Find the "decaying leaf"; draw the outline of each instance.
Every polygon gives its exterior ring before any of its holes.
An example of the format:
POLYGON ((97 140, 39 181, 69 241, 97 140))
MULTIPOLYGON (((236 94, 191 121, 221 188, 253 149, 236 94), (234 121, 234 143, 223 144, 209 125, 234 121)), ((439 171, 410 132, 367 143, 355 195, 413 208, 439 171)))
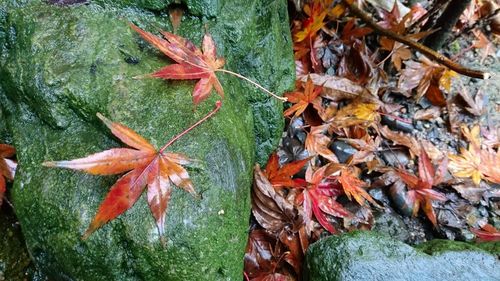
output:
POLYGON ((335 76, 326 75, 322 75, 311 73, 311 74, 298 77, 301 81, 306 82, 309 78, 313 81, 314 85, 321 86, 322 88, 321 96, 328 99, 335 101, 339 101, 345 99, 353 99, 359 96, 366 91, 365 89, 358 84, 348 79, 335 76))
POLYGON ((332 162, 337 163, 339 162, 335 154, 327 147, 330 145, 331 139, 325 135, 329 126, 329 124, 319 126, 315 127, 311 127, 311 129, 306 139, 305 143, 305 147, 311 156, 320 155, 326 159, 332 162))
POLYGON ((291 253, 285 249, 283 244, 279 241, 272 237, 263 230, 259 229, 250 232, 249 238, 244 259, 245 267, 245 275, 252 281, 293 281, 296 279, 292 277, 292 272, 288 271, 285 263, 289 264, 294 270, 298 265, 298 261, 296 261, 291 253))
POLYGON ((6 181, 12 181, 14 178, 17 166, 17 164, 14 160, 8 159, 13 157, 17 153, 14 147, 10 145, 4 144, 0 144, 0 206, 2 205, 5 192, 6 192, 6 181))
POLYGON ((224 95, 224 91, 215 73, 217 69, 223 68, 225 62, 223 58, 217 57, 215 44, 212 38, 209 34, 205 34, 202 44, 203 52, 199 49, 190 41, 177 35, 164 31, 161 32, 165 39, 163 39, 143 30, 132 24, 129 25, 146 40, 170 58, 176 62, 161 69, 150 75, 153 77, 165 79, 198 80, 193 91, 193 101, 195 105, 208 98, 213 87, 222 98, 224 95))
MULTIPOLYGON (((159 150, 152 146, 148 141, 131 129, 119 123, 112 122, 99 113, 97 115, 116 137, 132 148, 114 148, 78 159, 66 161, 45 162, 43 166, 65 168, 84 171, 96 175, 112 175, 128 172, 118 179, 102 202, 96 215, 83 236, 84 239, 103 225, 117 217, 133 206, 147 185, 147 199, 151 210, 156 222, 160 236, 164 235, 164 223, 173 185, 177 186, 196 197, 196 192, 187 171, 182 166, 191 162, 186 156, 176 153, 165 152, 165 149, 180 137, 174 138, 159 150)), ((215 109, 197 124, 207 119, 219 109, 222 104, 218 103, 215 109)), ((192 127, 179 135, 190 130, 192 127)))
POLYGON ((378 129, 384 137, 390 140, 395 144, 399 144, 405 146, 409 149, 413 159, 414 155, 415 156, 420 154, 420 149, 421 151, 420 145, 416 139, 410 135, 409 134, 405 134, 401 132, 395 132, 391 130, 386 126, 382 126, 378 129))

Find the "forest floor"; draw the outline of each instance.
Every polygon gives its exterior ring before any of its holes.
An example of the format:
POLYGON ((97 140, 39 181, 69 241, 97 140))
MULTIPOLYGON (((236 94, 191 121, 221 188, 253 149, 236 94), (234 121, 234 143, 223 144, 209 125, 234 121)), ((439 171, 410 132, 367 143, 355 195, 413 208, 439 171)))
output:
MULTIPOLYGON (((284 113, 287 123, 280 146, 264 168, 256 171, 253 192, 251 231, 245 259, 245 275, 250 280, 263 280, 270 276, 294 280, 300 276, 302 260, 309 244, 323 237, 361 229, 381 232, 412 245, 438 238, 461 241, 497 241, 500 237, 500 160, 499 150, 500 92, 500 53, 498 37, 486 23, 470 29, 482 16, 478 14, 484 1, 472 1, 454 29, 454 40, 447 42, 440 52, 463 66, 488 72, 493 77, 484 80, 460 75, 428 59, 414 50, 367 28, 365 23, 346 13, 343 6, 327 1, 311 1, 297 13, 291 6, 290 13, 298 80, 295 91, 285 94, 289 99, 284 113)), ((378 24, 408 38, 420 39, 428 34, 422 27, 426 21, 418 20, 434 7, 429 3, 425 7, 420 5, 400 10, 367 5, 364 9, 373 16, 378 24)))

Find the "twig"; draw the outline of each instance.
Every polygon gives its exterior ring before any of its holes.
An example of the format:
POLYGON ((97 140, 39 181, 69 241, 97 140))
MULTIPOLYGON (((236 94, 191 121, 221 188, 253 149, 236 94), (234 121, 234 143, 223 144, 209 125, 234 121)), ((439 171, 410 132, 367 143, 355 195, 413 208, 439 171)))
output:
POLYGON ((343 0, 349 7, 351 12, 364 21, 364 22, 378 33, 382 35, 407 45, 417 50, 431 59, 436 61, 441 64, 456 72, 470 77, 482 79, 487 79, 491 76, 489 73, 471 69, 464 67, 459 64, 452 61, 445 56, 415 41, 413 41, 390 30, 385 29, 376 23, 372 18, 372 17, 357 7, 357 5, 350 0, 343 0))
POLYGON ((160 155, 165 149, 171 145, 176 141, 186 134, 199 125, 204 122, 211 117, 216 113, 217 113, 222 105, 221 101, 217 101, 214 109, 201 119, 199 120, 194 124, 179 134, 174 137, 159 150, 160 155))

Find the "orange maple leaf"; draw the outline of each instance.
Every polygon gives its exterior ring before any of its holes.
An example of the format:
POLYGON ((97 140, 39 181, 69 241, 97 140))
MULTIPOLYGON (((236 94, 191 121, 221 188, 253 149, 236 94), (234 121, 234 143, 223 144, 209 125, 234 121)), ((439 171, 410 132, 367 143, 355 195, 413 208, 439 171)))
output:
POLYGON ((300 116, 306 109, 310 105, 314 105, 312 104, 320 99, 318 98, 322 91, 322 87, 315 86, 313 82, 309 76, 305 84, 303 92, 291 92, 284 94, 288 101, 294 104, 293 106, 287 109, 283 114, 288 117, 293 114, 296 117, 300 116))
POLYGON ((225 62, 223 58, 217 57, 215 44, 212 38, 209 34, 204 34, 202 45, 203 52, 194 45, 191 41, 166 31, 160 31, 165 39, 163 39, 141 29, 133 24, 129 25, 146 40, 170 58, 176 62, 161 69, 150 75, 157 78, 168 79, 194 80, 200 79, 196 84, 193 93, 193 101, 195 105, 208 98, 213 87, 222 98, 224 94, 223 88, 214 72, 223 67, 225 62))
POLYGON ((367 184, 356 176, 350 168, 344 167, 341 171, 338 180, 341 184, 343 188, 344 192, 351 201, 353 197, 360 205, 365 205, 365 199, 374 205, 380 207, 363 187, 365 187, 367 184))
POLYGON ((6 191, 6 180, 13 181, 17 165, 15 161, 7 158, 10 158, 15 155, 16 151, 14 147, 10 145, 4 144, 0 144, 0 207, 2 204, 4 195, 6 191))
POLYGON ((486 224, 481 227, 481 229, 471 229, 471 232, 475 234, 478 241, 482 242, 484 241, 495 242, 499 242, 500 240, 500 231, 496 229, 493 225, 489 224, 486 224))
POLYGON ((285 164, 280 168, 279 163, 278 155, 274 152, 270 157, 266 165, 264 173, 271 184, 275 187, 293 187, 297 184, 293 181, 292 177, 301 170, 310 158, 304 159, 285 164))
POLYGON ((417 214, 421 205, 423 210, 434 226, 437 226, 437 220, 432 205, 433 200, 445 201, 446 199, 445 195, 432 189, 432 187, 441 183, 443 178, 447 163, 446 159, 442 161, 436 173, 428 156, 425 149, 421 149, 418 164, 418 170, 419 178, 403 170, 397 170, 397 173, 410 190, 408 192, 408 203, 413 205, 413 217, 417 214))
POLYGON ((182 154, 165 152, 165 149, 182 136, 217 112, 222 104, 217 101, 216 108, 202 119, 186 130, 172 139, 168 143, 158 150, 141 136, 131 129, 119 123, 112 122, 98 113, 97 115, 116 137, 132 148, 114 148, 78 159, 65 161, 47 162, 42 164, 47 167, 58 167, 84 171, 91 174, 100 175, 112 175, 128 172, 117 180, 101 204, 97 213, 83 236, 84 240, 97 229, 120 215, 133 206, 147 185, 147 199, 151 210, 156 222, 160 236, 164 235, 164 223, 168 205, 172 190, 172 184, 183 189, 191 194, 196 195, 193 184, 190 179, 187 171, 181 166, 190 163, 189 159, 182 154))
POLYGON ((481 149, 480 130, 479 126, 475 125, 470 131, 465 125, 461 129, 463 134, 469 142, 468 149, 462 148, 460 149, 461 155, 449 154, 450 163, 448 164, 448 168, 453 175, 457 177, 471 177, 474 183, 478 186, 482 178, 483 178, 495 183, 500 183, 500 152, 498 149, 496 152, 492 149, 481 149))
POLYGON ((311 5, 305 4, 303 9, 305 14, 309 17, 303 21, 302 26, 303 29, 299 31, 294 34, 294 42, 298 43, 307 39, 311 40, 316 34, 325 24, 324 20, 327 14, 327 10, 320 1, 316 1, 311 5))

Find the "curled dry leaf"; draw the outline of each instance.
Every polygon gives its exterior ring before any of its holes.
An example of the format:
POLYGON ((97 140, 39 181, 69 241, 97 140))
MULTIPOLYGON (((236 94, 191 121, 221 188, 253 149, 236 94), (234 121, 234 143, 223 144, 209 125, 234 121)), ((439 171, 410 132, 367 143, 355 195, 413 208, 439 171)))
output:
POLYGON ((286 228, 293 228, 294 223, 298 218, 299 213, 294 208, 293 204, 287 201, 282 195, 275 191, 271 183, 261 170, 257 164, 254 170, 254 185, 252 191, 252 211, 257 221, 264 229, 277 234, 282 230, 286 228))
POLYGON ((369 95, 363 87, 356 83, 346 78, 342 78, 337 76, 323 75, 312 73, 312 74, 301 76, 297 78, 305 83, 309 79, 311 79, 314 85, 321 86, 322 88, 321 96, 325 98, 329 99, 333 101, 338 101, 346 99, 353 99, 360 96, 364 93, 369 95))
POLYGON ((0 144, 0 207, 3 201, 4 195, 6 191, 6 181, 12 181, 14 178, 17 166, 17 164, 14 160, 8 159, 13 157, 17 153, 14 147, 10 145, 4 144, 0 144))
POLYGON ((162 68, 150 76, 165 79, 195 80, 199 79, 193 91, 193 103, 196 105, 208 98, 213 87, 222 98, 224 95, 224 91, 215 73, 219 69, 223 67, 225 62, 223 58, 217 58, 215 44, 212 38, 209 34, 205 34, 202 44, 203 52, 199 49, 190 41, 177 35, 164 31, 161 32, 165 39, 156 36, 139 28, 133 24, 129 25, 143 38, 157 48, 163 53, 176 62, 176 64, 172 64, 162 68))
POLYGON ((382 126, 378 129, 382 135, 389 140, 390 140, 395 144, 399 144, 409 148, 412 158, 415 156, 420 154, 421 147, 417 140, 409 134, 405 134, 401 132, 395 132, 391 130, 386 126, 382 126))
POLYGON ((325 124, 320 126, 312 127, 306 139, 305 143, 305 147, 311 156, 320 155, 326 159, 332 162, 337 163, 339 162, 337 158, 333 152, 328 148, 331 142, 331 138, 325 135, 330 124, 325 124))

